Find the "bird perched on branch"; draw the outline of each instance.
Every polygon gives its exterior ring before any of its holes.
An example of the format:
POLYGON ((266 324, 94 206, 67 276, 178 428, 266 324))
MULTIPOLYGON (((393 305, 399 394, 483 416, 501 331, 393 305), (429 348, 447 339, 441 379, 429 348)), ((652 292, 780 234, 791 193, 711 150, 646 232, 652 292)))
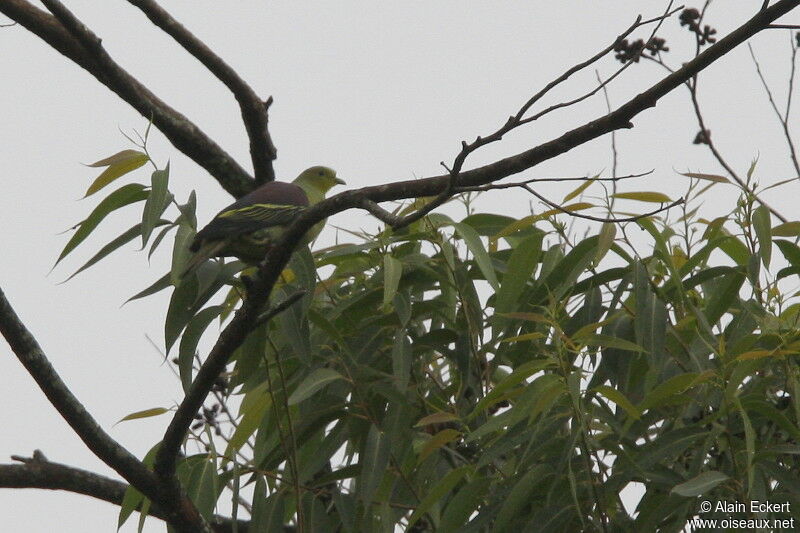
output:
MULTIPOLYGON (((346 183, 337 177, 335 170, 322 166, 314 166, 302 172, 292 183, 270 182, 265 184, 239 199, 221 211, 203 228, 196 235, 189 249, 196 254, 188 262, 184 275, 211 257, 235 257, 247 263, 255 264, 263 259, 270 246, 285 228, 289 225, 307 208, 321 201, 332 186, 346 183)), ((318 236, 325 224, 324 220, 316 224, 305 234, 302 243, 307 245, 318 236)))

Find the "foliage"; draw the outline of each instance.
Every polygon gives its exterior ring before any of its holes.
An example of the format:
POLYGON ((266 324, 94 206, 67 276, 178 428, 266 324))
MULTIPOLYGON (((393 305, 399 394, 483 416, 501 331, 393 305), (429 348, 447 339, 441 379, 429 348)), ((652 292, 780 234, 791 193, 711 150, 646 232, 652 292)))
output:
MULTIPOLYGON (((199 509, 209 517, 219 497, 252 501, 252 531, 272 531, 281 524, 301 521, 310 531, 393 532, 398 524, 410 531, 679 531, 698 513, 700 500, 791 502, 789 510, 761 513, 760 518, 797 518, 800 502, 798 475, 800 396, 798 301, 785 289, 800 273, 797 221, 773 227, 770 213, 746 192, 728 215, 705 221, 693 207, 712 186, 725 186, 720 175, 688 174, 691 182, 683 210, 618 226, 604 223, 596 235, 578 239, 567 233, 553 211, 517 219, 489 213, 471 213, 459 221, 433 213, 403 231, 362 236, 362 242, 296 252, 271 300, 275 305, 303 289, 305 297, 251 334, 230 363, 230 375, 220 379, 216 404, 199 414, 179 469, 180 478, 199 509), (621 493, 634 482, 645 492, 634 512, 626 511, 621 493), (635 227, 643 230, 637 242, 627 237, 635 227), (223 413, 239 408, 227 421, 223 413)), ((83 269, 139 235, 151 252, 176 228, 171 271, 133 298, 173 289, 165 321, 165 349, 173 351, 184 388, 191 383, 202 335, 216 319, 226 321, 244 289, 236 275, 242 264, 210 262, 182 280, 187 248, 196 228, 194 196, 178 205, 168 190, 168 169, 154 171, 151 187, 126 185, 100 203, 110 210, 145 200, 142 221, 98 252, 83 269), (171 203, 178 207, 173 220, 163 218, 171 203)), ((61 258, 78 245, 107 213, 97 210, 80 225, 61 258)), ((616 193, 616 199, 664 202, 670 199, 649 193, 616 193)), ((145 501, 133 490, 123 506, 121 521, 145 501)), ((164 413, 146 406, 128 419, 164 413)), ((718 517, 754 518, 749 512, 718 517)))

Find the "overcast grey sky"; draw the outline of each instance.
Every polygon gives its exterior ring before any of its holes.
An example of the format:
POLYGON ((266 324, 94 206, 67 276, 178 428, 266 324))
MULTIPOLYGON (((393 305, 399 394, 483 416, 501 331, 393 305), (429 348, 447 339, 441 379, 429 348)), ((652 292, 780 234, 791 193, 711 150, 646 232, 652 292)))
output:
MULTIPOLYGON (((661 14, 666 1, 536 1, 280 2, 258 1, 162 1, 166 8, 227 61, 264 96, 274 95, 270 127, 278 149, 277 174, 286 181, 311 164, 332 165, 351 188, 443 173, 439 161, 452 161, 462 140, 493 131, 532 94, 560 72, 607 45, 641 13, 646 19, 661 14)), ((168 293, 120 307, 123 301, 167 271, 169 245, 150 262, 131 246, 65 284, 58 284, 102 245, 137 221, 139 207, 119 213, 51 274, 47 273, 69 236, 58 234, 88 215, 99 198, 77 201, 97 172, 81 165, 133 146, 119 133, 145 129, 146 121, 102 85, 18 25, 0 29, 0 160, 2 164, 0 285, 74 393, 113 436, 141 457, 160 437, 167 417, 113 424, 124 415, 146 408, 173 405, 182 397, 179 384, 145 336, 160 343, 168 293)), ((247 141, 234 100, 204 68, 126 2, 65 1, 101 38, 113 57, 169 104, 185 114, 247 167, 247 141)), ((763 185, 792 176, 785 143, 756 76, 746 47, 740 47, 701 75, 701 101, 716 144, 742 174, 755 156, 760 157, 757 175, 763 185)), ((633 121, 635 128, 617 134, 621 174, 655 169, 654 175, 624 190, 657 190, 678 198, 687 184, 675 171, 721 172, 705 148, 691 143, 697 130, 685 89, 679 89, 633 121)), ((40 449, 52 460, 107 474, 111 471, 89 453, 46 400, 4 342, 0 344, 0 367, 5 399, 0 436, 0 462, 40 449)), ((6 531, 114 531, 117 507, 66 493, 0 490, 0 513, 6 531)), ((171 160, 171 188, 180 201, 197 189, 200 225, 231 200, 214 180, 153 132, 149 149, 160 166, 171 160)), ((517 132, 468 161, 468 168, 535 145, 606 112, 600 95, 517 132)), ((610 138, 604 138, 524 173, 526 177, 587 175, 610 169, 610 138)), ((784 99, 790 47, 788 31, 769 31, 752 42, 778 98, 784 99)), ((613 105, 618 105, 665 75, 656 65, 644 63, 628 70, 608 91, 613 105)), ((722 36, 752 15, 762 0, 719 1, 712 5, 706 19, 722 36)), ((665 56, 675 67, 689 58, 695 42, 675 17, 661 31, 672 51, 665 56)), ((508 191, 483 196, 480 210, 522 216, 528 214, 530 198, 508 191)), ((568 99, 597 84, 592 69, 552 94, 545 105, 568 99)), ((377 224, 362 212, 351 211, 335 218, 332 223, 347 228, 374 228, 377 224)), ((796 185, 768 197, 792 219, 796 185)), ((736 193, 719 189, 706 218, 730 209, 736 193)), ((558 202, 568 189, 554 186, 540 190, 558 202)), ((601 75, 608 75, 620 64, 609 60, 597 64, 601 75)), ((149 171, 142 169, 124 180, 149 182, 149 171)), ((323 243, 332 243, 336 233, 330 226, 322 236, 323 243)), ((147 531, 163 531, 161 522, 153 520, 147 531)), ((122 530, 136 531, 134 519, 122 530)), ((800 23, 798 12, 786 22, 800 23)))

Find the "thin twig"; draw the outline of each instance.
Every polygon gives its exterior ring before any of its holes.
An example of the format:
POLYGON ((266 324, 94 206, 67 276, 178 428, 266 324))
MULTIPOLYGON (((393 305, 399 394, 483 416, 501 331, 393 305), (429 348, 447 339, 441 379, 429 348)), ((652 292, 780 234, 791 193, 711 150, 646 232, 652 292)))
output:
MULTIPOLYGON (((794 166, 797 178, 800 178, 800 164, 798 160, 796 151, 789 128, 788 121, 780 112, 770 89, 763 75, 758 61, 750 43, 747 43, 749 52, 755 66, 757 74, 767 95, 768 100, 780 123, 787 143, 789 148, 790 157, 794 166)), ((791 96, 787 96, 787 113, 789 108, 791 96)), ((791 95, 791 82, 790 87, 789 95, 791 95)), ((794 56, 792 62, 794 66, 794 56)))
POLYGON ((525 189, 552 208, 571 216, 588 220, 607 223, 612 223, 631 222, 657 214, 668 210, 685 202, 684 199, 680 198, 665 206, 662 206, 655 210, 644 214, 621 218, 605 218, 582 214, 577 212, 568 210, 556 203, 549 200, 545 197, 528 186, 524 186, 525 189))

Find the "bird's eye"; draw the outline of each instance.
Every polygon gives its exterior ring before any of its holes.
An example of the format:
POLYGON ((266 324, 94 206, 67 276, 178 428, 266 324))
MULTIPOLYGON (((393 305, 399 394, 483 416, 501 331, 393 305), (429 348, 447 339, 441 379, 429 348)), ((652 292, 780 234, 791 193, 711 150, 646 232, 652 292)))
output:
POLYGON ((321 169, 318 173, 319 176, 324 176, 324 171, 321 171, 321 169))

